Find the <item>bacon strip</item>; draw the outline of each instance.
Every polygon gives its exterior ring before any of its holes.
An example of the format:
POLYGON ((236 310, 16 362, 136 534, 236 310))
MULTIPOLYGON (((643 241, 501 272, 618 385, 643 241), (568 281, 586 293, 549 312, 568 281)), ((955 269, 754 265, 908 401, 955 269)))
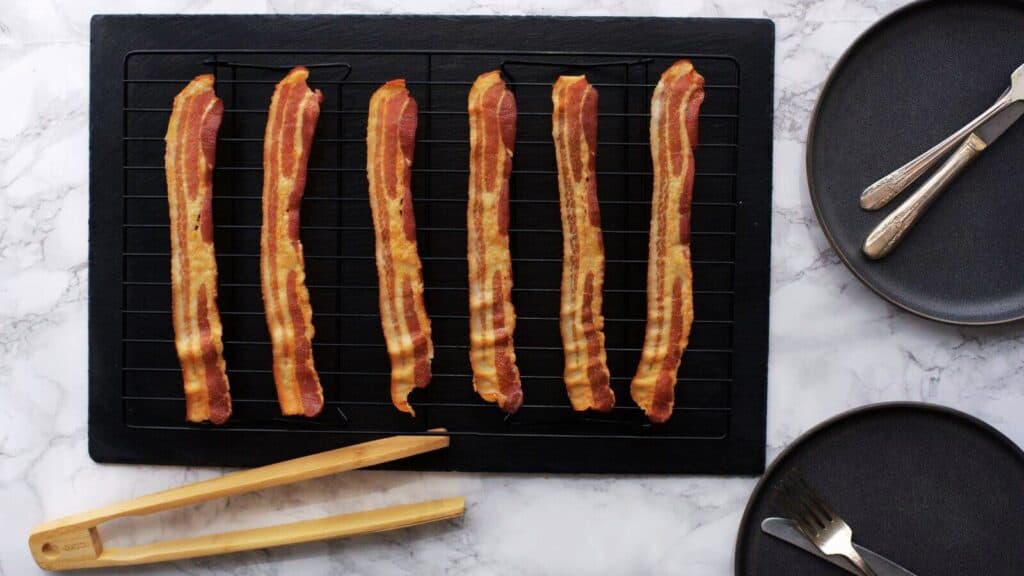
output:
POLYGON ((512 340, 516 318, 511 298, 512 280, 508 233, 509 211, 509 185, 515 136, 516 108, 514 96, 506 89, 498 70, 479 75, 469 92, 470 154, 469 196, 467 213, 470 304, 470 352, 474 388, 485 401, 497 403, 506 413, 514 413, 522 403, 521 383, 512 340))
POLYGON ((176 348, 183 374, 187 420, 193 422, 211 421, 216 424, 224 423, 230 416, 232 407, 223 356, 222 327, 217 304, 217 266, 214 253, 212 209, 212 185, 217 133, 222 119, 223 103, 214 95, 214 75, 200 75, 191 81, 175 98, 166 136, 165 164, 170 217, 171 247, 172 312, 176 348))
POLYGON ((688 60, 679 60, 663 73, 655 89, 651 104, 650 141, 654 170, 654 188, 649 247, 649 262, 647 283, 648 303, 647 325, 641 361, 631 385, 631 396, 654 423, 666 422, 672 414, 678 367, 687 344, 693 318, 691 261, 690 252, 690 221, 694 172, 693 148, 697 146, 699 108, 704 98, 704 80, 688 60))
POLYGON ((299 237, 300 205, 305 185, 307 165, 322 98, 321 91, 310 91, 306 83, 308 71, 302 66, 294 68, 276 87, 270 106, 264 142, 263 225, 261 231, 261 278, 265 312, 272 345, 274 376, 282 414, 314 417, 322 411, 323 394, 312 356, 312 341, 314 329, 308 291, 305 285, 303 249, 299 237))
POLYGON ((563 235, 563 259, 561 293, 560 326, 565 356, 564 380, 573 410, 611 411, 615 403, 615 396, 609 385, 610 377, 606 356, 602 309, 605 256, 600 221, 596 171, 598 94, 584 76, 561 76, 555 83, 552 94, 553 106, 552 123, 559 177, 560 204, 563 235))
POLYGON ((391 362, 391 392, 393 405, 401 411, 415 414, 407 399, 413 388, 426 388, 431 378, 431 361, 433 357, 430 322, 423 300, 424 287, 416 237, 416 228, 411 189, 411 166, 413 161, 417 123, 417 104, 406 89, 404 80, 396 79, 386 83, 374 93, 370 101, 367 137, 367 171, 370 200, 374 223, 381 320, 391 362))

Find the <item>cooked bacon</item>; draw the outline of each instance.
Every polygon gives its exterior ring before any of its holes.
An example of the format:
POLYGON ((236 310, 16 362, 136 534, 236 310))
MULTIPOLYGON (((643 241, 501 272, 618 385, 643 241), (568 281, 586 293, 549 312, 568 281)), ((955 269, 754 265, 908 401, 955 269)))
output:
POLYGON ((588 410, 608 411, 614 406, 615 396, 609 385, 610 375, 607 365, 602 310, 605 256, 600 223, 600 211, 597 195, 596 167, 598 94, 584 76, 560 76, 552 91, 553 106, 552 123, 558 169, 563 242, 560 326, 565 356, 564 380, 572 407, 578 411, 588 410))
POLYGON ((263 225, 261 232, 261 278, 265 312, 272 343, 273 367, 279 402, 283 414, 313 417, 321 412, 323 405, 323 393, 312 355, 312 341, 314 329, 308 291, 305 285, 303 249, 299 236, 300 205, 305 186, 307 165, 322 98, 320 91, 310 91, 306 83, 309 71, 301 66, 295 68, 276 86, 269 111, 264 143, 263 225))
POLYGON ((655 89, 651 103, 650 142, 654 171, 654 186, 650 232, 647 286, 647 327, 640 365, 631 385, 631 396, 654 423, 666 422, 672 414, 678 367, 687 344, 693 317, 690 241, 690 221, 694 172, 693 148, 697 146, 699 109, 704 97, 704 80, 688 60, 679 60, 663 73, 655 89))
POLYGON ((176 348, 183 374, 187 420, 193 422, 211 421, 216 424, 224 423, 230 416, 232 407, 223 356, 222 327, 217 304, 217 266, 214 253, 212 209, 212 185, 217 133, 222 119, 223 103, 214 95, 214 75, 200 75, 191 81, 175 98, 166 136, 165 164, 170 218, 171 244, 172 313, 176 348))
POLYGON ((393 405, 401 411, 415 415, 407 399, 413 388, 426 388, 431 378, 431 361, 433 357, 430 322, 423 300, 424 288, 416 238, 416 230, 411 188, 411 166, 413 161, 417 123, 417 104, 406 89, 404 80, 396 79, 386 83, 374 93, 370 101, 367 136, 367 171, 370 200, 374 223, 381 320, 391 362, 391 392, 393 405))
POLYGON ((515 136, 516 108, 514 96, 506 89, 498 70, 479 75, 469 94, 470 150, 469 194, 467 215, 470 304, 470 352, 474 388, 485 401, 497 403, 506 413, 515 412, 522 403, 523 396, 513 343, 515 313, 511 299, 512 279, 508 232, 509 214, 509 185, 515 136))

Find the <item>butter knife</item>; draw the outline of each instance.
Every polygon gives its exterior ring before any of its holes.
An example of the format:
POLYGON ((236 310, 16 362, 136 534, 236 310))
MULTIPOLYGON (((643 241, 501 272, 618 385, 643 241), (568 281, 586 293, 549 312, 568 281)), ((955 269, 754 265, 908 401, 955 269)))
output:
MULTIPOLYGON (((820 552, 799 530, 793 522, 784 518, 770 517, 762 520, 761 527, 763 532, 788 543, 831 563, 853 574, 860 575, 856 567, 846 559, 840 556, 827 556, 820 552)), ((858 552, 879 576, 915 576, 914 574, 895 563, 877 554, 858 545, 854 545, 858 552)))
POLYGON ((908 187, 943 156, 952 149, 969 134, 1011 104, 1024 101, 1024 63, 1011 73, 1011 85, 994 103, 979 116, 935 146, 868 187, 862 194, 860 200, 861 207, 867 210, 878 210, 908 187))
POLYGON ((906 201, 894 210, 873 229, 866 239, 862 248, 865 255, 876 260, 884 257, 892 251, 920 218, 930 205, 960 173, 969 163, 998 138, 1024 114, 1024 101, 1017 101, 1007 107, 972 132, 960 146, 940 168, 906 201))

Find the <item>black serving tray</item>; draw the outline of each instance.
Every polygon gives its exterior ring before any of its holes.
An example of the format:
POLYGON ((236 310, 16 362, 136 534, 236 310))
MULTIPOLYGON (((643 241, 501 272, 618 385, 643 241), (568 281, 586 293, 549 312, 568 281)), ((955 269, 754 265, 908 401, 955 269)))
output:
POLYGON ((383 436, 446 427, 453 436, 451 448, 394 465, 439 470, 623 473, 760 473, 764 463, 771 204, 773 25, 766 20, 400 16, 96 16, 92 23, 90 287, 90 452, 97 461, 209 465, 256 465, 383 436), (187 424, 170 317, 169 255, 163 138, 173 96, 193 75, 213 71, 226 109, 219 137, 214 188, 215 232, 226 359, 235 409, 225 426, 187 424), (644 331, 646 262, 652 176, 647 136, 649 97, 662 70, 681 57, 691 58, 707 82, 696 162, 693 232, 696 321, 680 373, 675 414, 667 424, 652 426, 629 398, 628 387, 639 357, 644 331), (326 407, 318 419, 282 418, 277 405, 258 277, 262 138, 270 94, 286 69, 299 63, 311 68, 310 84, 324 93, 301 218, 315 328, 314 355, 324 388, 326 407), (515 339, 525 394, 524 406, 512 417, 481 401, 472 389, 469 363, 465 211, 468 159, 466 97, 476 75, 501 66, 519 102, 518 135, 511 191, 511 243, 518 323, 515 339), (585 71, 600 93, 598 182, 607 259, 605 306, 608 357, 619 405, 609 414, 575 414, 564 393, 558 314, 561 250, 557 183, 550 129, 550 86, 559 73, 585 71), (436 351, 432 385, 410 397, 418 416, 400 414, 389 402, 389 366, 377 312, 377 284, 365 173, 365 112, 373 89, 392 77, 405 77, 420 109, 413 183, 418 234, 436 351))

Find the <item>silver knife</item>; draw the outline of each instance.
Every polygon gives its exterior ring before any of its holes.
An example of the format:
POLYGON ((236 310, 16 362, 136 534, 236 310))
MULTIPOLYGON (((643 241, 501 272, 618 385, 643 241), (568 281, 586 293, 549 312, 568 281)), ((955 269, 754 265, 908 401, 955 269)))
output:
POLYGON ((862 194, 860 200, 861 207, 867 210, 878 210, 903 191, 942 157, 982 124, 1014 102, 1024 100, 1024 63, 1015 69, 1011 75, 1009 88, 992 105, 976 118, 921 155, 869 186, 862 194))
POLYGON ((905 202, 888 215, 867 237, 863 246, 863 251, 869 258, 879 259, 887 255, 902 239, 921 216, 931 203, 959 174, 974 158, 997 139, 1024 114, 1024 101, 1016 101, 974 130, 942 166, 905 202))
MULTIPOLYGON (((827 556, 820 552, 799 530, 793 522, 784 518, 770 517, 762 520, 761 527, 762 531, 774 537, 786 542, 859 576, 861 572, 851 563, 846 559, 840 556, 827 556)), ((915 576, 914 574, 895 563, 877 554, 858 545, 853 545, 878 576, 915 576)))

